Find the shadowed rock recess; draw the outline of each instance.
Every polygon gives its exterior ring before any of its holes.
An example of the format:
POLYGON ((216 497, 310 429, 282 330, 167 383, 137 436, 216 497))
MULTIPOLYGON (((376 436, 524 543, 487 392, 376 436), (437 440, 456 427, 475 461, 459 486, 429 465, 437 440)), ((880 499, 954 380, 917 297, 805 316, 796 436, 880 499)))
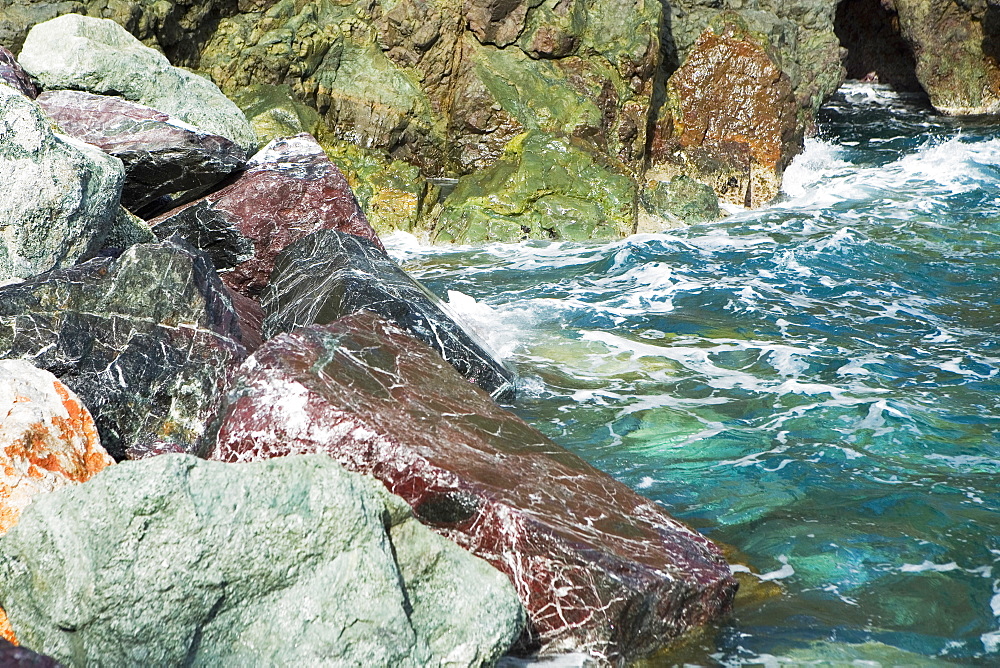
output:
POLYGON ((560 447, 474 389, 429 347, 366 312, 327 325, 303 328, 271 339, 239 370, 216 425, 217 442, 209 457, 227 462, 245 462, 302 453, 326 452, 351 470, 371 474, 410 504, 419 519, 509 575, 530 616, 532 633, 524 641, 548 654, 574 650, 616 664, 657 650, 694 625, 710 621, 729 608, 737 585, 719 551, 709 540, 668 516, 661 508, 560 447))

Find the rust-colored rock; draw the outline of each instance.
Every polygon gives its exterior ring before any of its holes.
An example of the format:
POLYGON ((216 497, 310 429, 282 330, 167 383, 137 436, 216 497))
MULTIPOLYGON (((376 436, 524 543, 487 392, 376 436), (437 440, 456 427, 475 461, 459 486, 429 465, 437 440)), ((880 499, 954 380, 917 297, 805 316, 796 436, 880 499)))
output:
POLYGON ((34 99, 38 96, 38 90, 27 73, 23 69, 9 50, 0 45, 0 84, 5 84, 17 90, 29 98, 34 99))
POLYGON ((530 615, 534 640, 544 653, 582 651, 601 661, 620 663, 654 652, 691 627, 714 619, 729 609, 737 585, 717 546, 666 514, 661 508, 552 442, 468 383, 431 349, 369 313, 361 313, 324 326, 307 327, 273 338, 240 368, 217 422, 217 441, 210 458, 231 462, 244 462, 300 453, 326 452, 349 469, 373 475, 412 506, 419 519, 509 575, 530 615))
POLYGON ((101 446, 96 427, 90 414, 75 395, 50 373, 21 360, 1 360, 0 365, 0 535, 15 525, 21 512, 35 496, 74 482, 84 482, 114 461, 101 446))
POLYGON ((187 205, 164 214, 149 222, 160 239, 176 234, 210 255, 224 282, 231 288, 248 296, 255 296, 266 286, 277 255, 288 245, 312 232, 323 229, 333 229, 368 239, 381 249, 382 245, 360 208, 345 177, 329 159, 314 138, 307 134, 274 140, 251 159, 246 170, 218 191, 187 205))
POLYGON ((756 37, 734 23, 724 23, 719 32, 709 27, 698 39, 684 63, 667 81, 668 101, 656 132, 652 156, 654 167, 651 175, 663 180, 679 174, 684 174, 713 187, 720 199, 743 206, 756 207, 765 204, 779 194, 782 170, 801 147, 802 134, 797 121, 798 106, 789 80, 756 37))
POLYGON ((17 646, 17 640, 14 631, 4 610, 0 607, 0 638, 7 641, 17 646))

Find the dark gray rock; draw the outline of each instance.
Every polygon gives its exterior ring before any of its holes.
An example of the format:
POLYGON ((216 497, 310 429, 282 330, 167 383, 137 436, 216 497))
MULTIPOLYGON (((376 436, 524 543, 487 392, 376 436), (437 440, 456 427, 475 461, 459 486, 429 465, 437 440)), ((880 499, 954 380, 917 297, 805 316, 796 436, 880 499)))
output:
POLYGON ((499 400, 513 399, 515 374, 508 368, 473 334, 465 330, 443 310, 438 299, 419 283, 409 276, 383 251, 365 239, 331 230, 324 230, 310 235, 293 244, 277 257, 270 284, 260 298, 265 314, 263 331, 265 340, 299 326, 330 323, 340 318, 363 310, 378 314, 432 347, 463 375, 499 400))
POLYGON ((349 472, 325 455, 284 458, 261 463, 235 465, 203 461, 187 455, 165 455, 140 462, 124 462, 65 494, 52 492, 31 505, 16 527, 0 539, 0 598, 19 639, 73 666, 315 665, 455 668, 490 664, 503 654, 524 627, 524 612, 507 577, 416 521, 405 502, 372 478, 349 472))
POLYGON ((26 358, 55 375, 80 396, 93 415, 105 447, 115 459, 123 459, 126 449, 160 437, 192 450, 225 385, 230 367, 246 358, 240 323, 228 294, 207 257, 184 245, 168 241, 134 246, 118 258, 101 257, 70 268, 52 271, 21 283, 0 287, 0 358, 26 358))
POLYGON ((212 186, 245 164, 245 151, 227 138, 201 131, 177 118, 149 107, 117 97, 97 95, 79 91, 60 90, 42 93, 37 99, 46 113, 66 134, 93 145, 123 161, 126 177, 122 195, 122 204, 131 211, 137 211, 147 204, 163 196, 212 186))
POLYGON ((6 668, 58 668, 60 664, 49 657, 41 655, 27 648, 17 646, 0 637, 0 664, 6 668))

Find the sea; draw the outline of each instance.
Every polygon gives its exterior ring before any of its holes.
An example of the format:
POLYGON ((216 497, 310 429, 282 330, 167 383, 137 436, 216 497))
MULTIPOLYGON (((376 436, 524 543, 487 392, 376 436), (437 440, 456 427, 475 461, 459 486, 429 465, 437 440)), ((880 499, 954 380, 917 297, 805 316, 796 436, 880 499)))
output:
POLYGON ((733 614, 676 645, 661 665, 752 666, 825 665, 865 666, 1000 665, 1000 125, 994 119, 938 117, 921 99, 871 84, 847 83, 820 112, 817 132, 786 171, 781 197, 761 210, 736 210, 719 221, 607 243, 538 242, 452 247, 423 246, 405 234, 388 238, 391 253, 520 373, 519 397, 512 410, 560 444, 639 492, 722 545, 743 583, 733 614))

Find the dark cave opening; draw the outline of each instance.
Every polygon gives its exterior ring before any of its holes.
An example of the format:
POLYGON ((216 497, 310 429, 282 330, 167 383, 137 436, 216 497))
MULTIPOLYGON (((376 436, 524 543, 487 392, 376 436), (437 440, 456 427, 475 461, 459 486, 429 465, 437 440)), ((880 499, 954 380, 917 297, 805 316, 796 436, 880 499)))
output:
POLYGON ((847 53, 844 63, 848 79, 869 80, 888 85, 899 92, 924 92, 916 75, 914 54, 910 46, 900 34, 898 18, 890 0, 842 0, 837 8, 835 20, 835 32, 847 53))

